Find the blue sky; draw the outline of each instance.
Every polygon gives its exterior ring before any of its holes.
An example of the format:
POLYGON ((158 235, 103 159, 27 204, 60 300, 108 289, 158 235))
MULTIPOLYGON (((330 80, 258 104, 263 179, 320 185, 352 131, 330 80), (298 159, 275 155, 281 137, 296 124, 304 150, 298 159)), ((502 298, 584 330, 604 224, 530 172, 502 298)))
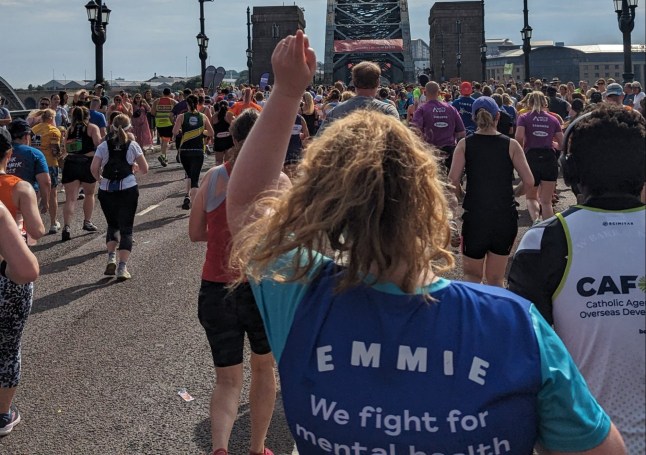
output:
MULTIPOLYGON (((94 51, 83 0, 0 0, 0 29, 2 33, 2 47, 0 63, 0 75, 16 88, 47 82, 54 76, 58 79, 94 79, 94 51)), ((106 0, 112 12, 108 32, 108 40, 104 48, 104 74, 107 79, 120 77, 130 80, 150 79, 154 74, 180 76, 198 74, 200 65, 195 35, 199 32, 199 0, 106 0)), ((530 24, 534 30, 534 40, 564 41, 566 45, 621 43, 621 34, 618 28, 612 0, 529 0, 530 24)), ((294 0, 216 0, 205 3, 206 33, 210 37, 209 62, 216 66, 239 70, 246 69, 246 7, 293 4, 294 0)), ((487 38, 509 38, 518 43, 523 22, 523 0, 485 0, 487 38)), ((296 3, 305 9, 306 29, 319 60, 323 60, 326 0, 300 0, 296 3)), ((409 0, 412 38, 428 39, 428 14, 433 2, 426 0, 409 0)), ((638 7, 633 42, 644 43, 646 7, 643 3, 638 7)))

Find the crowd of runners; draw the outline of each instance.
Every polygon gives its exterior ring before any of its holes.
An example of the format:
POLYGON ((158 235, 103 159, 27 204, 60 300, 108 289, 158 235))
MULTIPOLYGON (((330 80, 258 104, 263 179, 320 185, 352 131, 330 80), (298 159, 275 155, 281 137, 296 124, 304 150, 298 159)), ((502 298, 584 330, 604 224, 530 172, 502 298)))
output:
POLYGON ((646 99, 640 82, 532 80, 435 82, 422 74, 416 83, 382 86, 380 66, 367 61, 353 66, 351 84, 311 86, 316 59, 301 31, 279 43, 273 55, 275 86, 226 87, 209 94, 205 89, 106 95, 100 83, 92 93, 53 93, 23 120, 0 111, 0 275, 0 435, 7 435, 21 419, 12 401, 20 376, 20 340, 31 306, 38 265, 28 247, 47 233, 71 240, 77 201, 82 199, 83 231, 98 231, 93 221, 96 195, 107 223, 105 274, 126 282, 139 194, 136 175, 150 170, 145 155, 158 144, 160 166, 172 166, 171 148, 186 184, 182 210, 190 210, 189 237, 207 245, 197 312, 212 351, 217 376, 210 407, 213 455, 226 455, 241 392, 244 338, 251 346, 251 454, 272 454, 264 444, 275 403, 274 360, 278 365, 287 420, 300 453, 509 453, 555 453, 624 454, 642 454, 646 452, 644 203, 646 99), (556 181, 561 174, 580 204, 555 215, 556 181), (524 196, 532 225, 508 266, 518 231, 518 198, 524 196), (453 264, 459 247, 465 283, 440 278, 453 264), (206 156, 213 156, 215 165, 203 176, 206 156), (62 217, 57 213, 59 192, 64 191, 62 217))

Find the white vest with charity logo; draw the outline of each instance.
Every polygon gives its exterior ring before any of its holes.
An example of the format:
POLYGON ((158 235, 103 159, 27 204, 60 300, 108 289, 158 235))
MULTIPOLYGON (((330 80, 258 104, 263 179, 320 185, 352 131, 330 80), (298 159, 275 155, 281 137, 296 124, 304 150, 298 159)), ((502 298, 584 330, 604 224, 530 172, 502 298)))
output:
POLYGON ((646 272, 645 207, 621 211, 610 211, 581 207, 565 216, 557 215, 563 225, 568 245, 568 260, 566 272, 553 298, 554 326, 586 380, 593 394, 615 423, 625 439, 629 454, 644 454, 646 450, 646 376, 645 372, 646 352, 646 272))

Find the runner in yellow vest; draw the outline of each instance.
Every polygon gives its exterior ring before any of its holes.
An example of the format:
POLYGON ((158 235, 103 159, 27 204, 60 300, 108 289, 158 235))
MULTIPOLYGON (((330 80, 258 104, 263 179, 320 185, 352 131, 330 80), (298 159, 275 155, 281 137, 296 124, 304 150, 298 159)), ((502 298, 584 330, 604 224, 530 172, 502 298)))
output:
POLYGON ((172 109, 178 102, 170 97, 171 91, 169 88, 165 88, 162 97, 154 101, 151 109, 151 113, 155 118, 155 122, 161 142, 161 154, 157 157, 163 167, 166 167, 168 163, 167 154, 168 145, 172 137, 173 121, 172 109))

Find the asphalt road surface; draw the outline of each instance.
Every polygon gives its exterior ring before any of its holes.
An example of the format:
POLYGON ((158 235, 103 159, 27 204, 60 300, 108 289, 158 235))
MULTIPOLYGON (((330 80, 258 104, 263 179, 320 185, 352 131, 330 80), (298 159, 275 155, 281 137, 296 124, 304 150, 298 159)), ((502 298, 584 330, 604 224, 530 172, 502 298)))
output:
MULTIPOLYGON (((23 337, 22 378, 15 401, 23 420, 8 437, 0 439, 0 454, 206 454, 210 449, 209 402, 215 376, 209 347, 197 317, 197 300, 205 244, 191 244, 187 236, 188 212, 180 209, 184 194, 183 172, 174 161, 175 151, 170 151, 168 168, 161 168, 155 155, 148 158, 151 168, 148 176, 139 176, 140 200, 135 225, 135 243, 128 267, 134 278, 122 284, 103 276, 105 264, 105 220, 97 202, 93 218, 100 232, 90 233, 81 230, 82 216, 80 200, 70 242, 60 243, 60 234, 43 237, 33 249, 40 260, 41 275, 35 285, 34 305, 23 337), (176 392, 184 387, 195 400, 186 403, 176 392)), ((249 372, 246 368, 243 395, 229 448, 233 455, 247 454, 250 425, 248 393, 249 372)), ((266 446, 278 454, 292 454, 293 442, 286 424, 279 395, 266 446)), ((557 208, 563 209, 573 202, 572 194, 559 182, 561 198, 557 208)), ((530 222, 521 197, 521 237, 530 222)), ((457 279, 462 275, 459 266, 446 277, 457 279)), ((205 169, 214 163, 209 156, 205 169)))

